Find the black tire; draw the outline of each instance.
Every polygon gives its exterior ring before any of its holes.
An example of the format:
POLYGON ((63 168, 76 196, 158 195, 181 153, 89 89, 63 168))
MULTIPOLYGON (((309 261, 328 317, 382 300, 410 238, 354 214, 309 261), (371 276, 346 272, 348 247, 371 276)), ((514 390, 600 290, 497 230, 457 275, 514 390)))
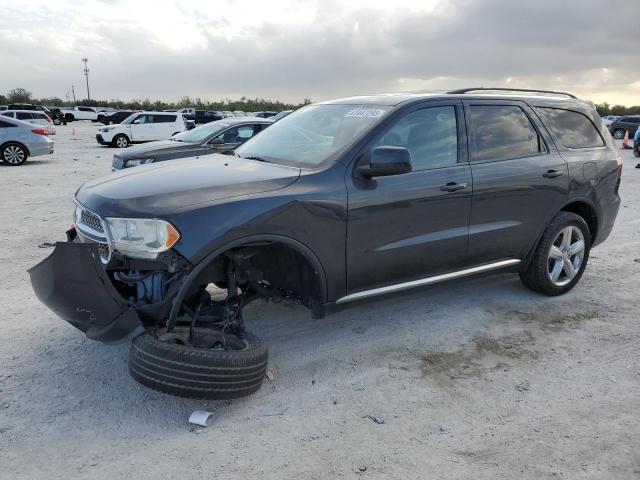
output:
POLYGON ((24 164, 28 157, 28 151, 23 145, 13 142, 12 143, 8 143, 2 146, 0 150, 0 157, 5 164, 9 166, 19 166, 24 164))
POLYGON ((75 121, 75 118, 73 114, 65 114, 65 118, 67 122, 71 122, 75 121))
POLYGON ((527 269, 520 273, 521 280, 527 287, 536 292, 549 296, 555 296, 563 294, 572 289, 579 281, 587 265, 591 246, 591 236, 588 225, 583 218, 576 214, 562 211, 556 215, 548 225, 537 246, 527 269), (562 230, 570 226, 578 228, 582 233, 584 245, 584 251, 581 264, 572 280, 565 285, 559 287, 551 280, 549 270, 549 253, 554 242, 562 230))
POLYGON ((635 157, 640 157, 640 142, 634 142, 634 144, 633 153, 635 157), (638 145, 635 144, 637 143, 638 145))
POLYGON ((113 138, 111 143, 113 147, 120 148, 126 148, 130 145, 130 141, 126 135, 122 134, 118 134, 113 138))
MULTIPOLYGON (((130 351, 129 372, 133 378, 146 387, 168 394, 185 398, 210 399, 230 399, 244 397, 257 391, 261 386, 267 366, 268 352, 266 345, 256 336, 247 333, 243 340, 246 345, 245 350, 229 350, 200 348, 189 345, 159 341, 156 337, 147 333, 134 338, 130 351)), ((217 330, 197 328, 198 334, 219 334, 217 330)))
POLYGON ((613 133, 613 137, 616 139, 623 139, 625 134, 625 130, 620 128, 619 129, 615 129, 613 133))
POLYGON ((62 124, 62 122, 58 117, 54 117, 53 120, 54 125, 58 126, 62 124))

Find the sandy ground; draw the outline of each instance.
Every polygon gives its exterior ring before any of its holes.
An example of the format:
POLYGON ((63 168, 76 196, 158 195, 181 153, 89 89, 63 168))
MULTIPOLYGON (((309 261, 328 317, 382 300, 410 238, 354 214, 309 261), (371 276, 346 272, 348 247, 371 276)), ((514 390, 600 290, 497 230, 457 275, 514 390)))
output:
POLYGON ((127 373, 128 344, 114 347, 91 342, 40 304, 32 292, 26 270, 50 253, 37 245, 60 239, 71 220, 73 192, 83 181, 109 172, 113 149, 96 145, 94 124, 78 123, 57 130, 55 155, 34 158, 19 168, 0 166, 1 269, 4 292, 0 300, 2 339, 0 343, 0 478, 28 479, 139 478, 316 479, 335 478, 445 479, 640 478, 640 336, 638 286, 640 279, 640 172, 630 151, 624 152, 623 202, 614 231, 605 244, 594 250, 582 282, 570 294, 552 300, 526 290, 514 274, 475 278, 361 303, 323 320, 311 320, 303 308, 258 304, 246 311, 251 328, 269 341, 271 365, 277 368, 275 382, 266 381, 260 392, 243 400, 219 402, 186 401, 159 394, 137 385, 127 373), (207 429, 192 427, 186 420, 194 408, 214 411, 215 422, 207 429), (384 418, 384 424, 374 423, 367 415, 384 418))

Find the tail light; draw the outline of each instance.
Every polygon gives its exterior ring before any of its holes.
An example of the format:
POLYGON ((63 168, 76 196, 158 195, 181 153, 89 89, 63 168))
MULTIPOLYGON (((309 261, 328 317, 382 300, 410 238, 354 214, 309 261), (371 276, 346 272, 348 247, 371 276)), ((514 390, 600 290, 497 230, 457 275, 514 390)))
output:
POLYGON ((44 129, 35 129, 31 130, 32 133, 42 135, 49 135, 49 134, 48 130, 44 129))

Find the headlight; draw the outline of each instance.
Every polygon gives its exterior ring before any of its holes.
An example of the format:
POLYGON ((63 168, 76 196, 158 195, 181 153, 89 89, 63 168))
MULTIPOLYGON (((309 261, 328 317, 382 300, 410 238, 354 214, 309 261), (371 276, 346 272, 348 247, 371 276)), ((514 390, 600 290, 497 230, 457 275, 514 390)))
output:
POLYGON ((135 159, 130 159, 125 161, 125 167, 131 167, 154 162, 156 158, 133 158, 135 159))
POLYGON ((102 127, 104 128, 100 128, 99 131, 103 132, 107 132, 114 129, 116 127, 102 127))
POLYGON ((180 236, 179 232, 169 223, 163 220, 151 219, 111 218, 105 218, 110 231, 112 244, 113 248, 130 257, 152 259, 156 258, 159 253, 168 250, 179 240, 180 236))

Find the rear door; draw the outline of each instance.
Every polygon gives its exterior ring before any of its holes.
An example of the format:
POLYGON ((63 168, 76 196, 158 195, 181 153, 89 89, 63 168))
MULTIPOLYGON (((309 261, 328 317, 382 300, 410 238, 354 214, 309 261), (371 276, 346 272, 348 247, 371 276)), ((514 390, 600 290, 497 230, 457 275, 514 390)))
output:
POLYGON ((170 138, 175 133, 182 131, 182 127, 178 126, 176 121, 179 117, 176 115, 155 115, 153 119, 153 127, 152 132, 153 138, 150 140, 161 140, 170 138))
POLYGON ((476 265, 506 259, 523 259, 531 248, 546 225, 551 215, 562 207, 568 196, 569 177, 566 163, 558 153, 539 120, 524 102, 514 101, 463 100, 469 138, 469 154, 474 184, 474 189, 469 228, 469 256, 476 265))
POLYGON ((22 121, 32 124, 36 124, 38 123, 34 118, 34 117, 31 113, 27 112, 23 112, 19 111, 20 112, 15 112, 15 118, 22 121))

